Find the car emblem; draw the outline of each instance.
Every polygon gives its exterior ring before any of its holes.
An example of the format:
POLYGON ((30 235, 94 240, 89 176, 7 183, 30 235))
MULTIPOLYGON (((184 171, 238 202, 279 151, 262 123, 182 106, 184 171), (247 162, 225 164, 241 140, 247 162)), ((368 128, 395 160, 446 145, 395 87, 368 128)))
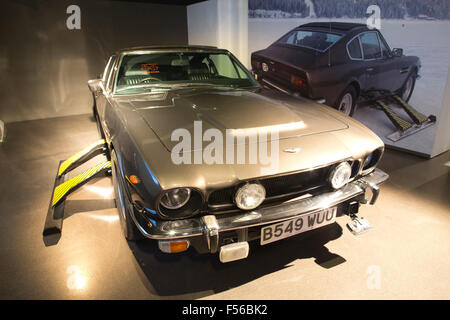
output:
POLYGON ((288 149, 284 149, 283 151, 289 153, 297 153, 302 149, 300 148, 286 148, 288 149))

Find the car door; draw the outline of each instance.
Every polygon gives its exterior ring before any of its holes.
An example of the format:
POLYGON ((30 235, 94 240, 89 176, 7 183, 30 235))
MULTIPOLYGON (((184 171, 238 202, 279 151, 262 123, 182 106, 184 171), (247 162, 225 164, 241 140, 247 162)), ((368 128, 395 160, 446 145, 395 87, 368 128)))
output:
MULTIPOLYGON (((347 72, 342 72, 346 75, 346 79, 350 77, 346 74, 350 74, 351 80, 355 79, 360 85, 363 90, 364 90, 366 74, 366 67, 365 62, 363 59, 362 48, 360 42, 359 36, 357 35, 348 41, 346 45, 347 54, 349 58, 349 62, 342 66, 347 72)), ((344 82, 348 82, 347 80, 344 82)))
POLYGON ((95 93, 96 103, 97 112, 99 117, 100 123, 107 138, 109 135, 107 128, 105 124, 105 113, 106 107, 109 101, 113 79, 115 64, 115 56, 111 56, 108 62, 103 75, 101 85, 101 90, 95 93))
POLYGON ((379 40, 381 51, 382 56, 380 62, 381 69, 380 70, 381 84, 380 86, 389 91, 394 92, 401 87, 405 79, 404 73, 408 74, 408 70, 401 70, 401 66, 397 57, 394 57, 387 43, 381 33, 377 32, 379 40))
POLYGON ((381 33, 377 33, 379 37, 385 68, 389 70, 389 81, 390 91, 394 92, 401 88, 410 72, 410 65, 404 61, 403 57, 395 57, 392 53, 390 48, 381 33))
POLYGON ((387 51, 386 45, 380 41, 379 31, 367 31, 369 32, 364 32, 359 35, 363 53, 365 69, 365 74, 364 89, 367 91, 375 90, 376 91, 392 91, 396 89, 395 85, 397 73, 396 64, 391 57, 389 51, 387 51))
POLYGON ((378 60, 381 59, 381 51, 377 34, 374 30, 370 32, 364 32, 359 35, 362 50, 363 54, 363 58, 365 70, 364 85, 364 90, 367 91, 378 90, 379 88, 381 78, 380 73, 382 72, 380 68, 380 64, 378 60))

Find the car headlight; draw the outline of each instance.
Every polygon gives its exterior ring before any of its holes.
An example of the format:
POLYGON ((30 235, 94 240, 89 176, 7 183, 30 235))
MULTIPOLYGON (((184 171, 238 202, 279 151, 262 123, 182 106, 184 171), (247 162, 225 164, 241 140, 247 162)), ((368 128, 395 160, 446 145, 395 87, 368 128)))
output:
POLYGON ((188 188, 176 188, 168 191, 164 193, 160 200, 161 205, 166 208, 171 210, 180 208, 184 206, 189 200, 190 198, 191 190, 188 188))
POLYGON ((235 197, 235 202, 238 207, 243 210, 249 210, 253 209, 257 207, 264 201, 266 193, 265 189, 262 185, 255 183, 250 183, 244 185, 237 190, 235 197))
POLYGON ((352 171, 351 167, 348 162, 345 162, 341 163, 333 169, 329 177, 329 180, 331 185, 334 189, 338 189, 342 187, 347 184, 350 178, 352 171))

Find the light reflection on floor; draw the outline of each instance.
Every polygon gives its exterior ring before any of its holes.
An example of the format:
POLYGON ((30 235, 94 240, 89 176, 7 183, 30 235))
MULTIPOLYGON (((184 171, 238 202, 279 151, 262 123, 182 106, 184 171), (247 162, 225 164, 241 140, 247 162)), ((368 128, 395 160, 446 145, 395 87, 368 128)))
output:
POLYGON ((67 283, 67 288, 71 290, 75 290, 80 291, 85 289, 87 284, 87 279, 83 272, 81 270, 79 266, 75 265, 72 265, 67 268, 66 272, 68 276, 66 283, 67 283))
POLYGON ((119 220, 119 216, 117 214, 111 215, 105 215, 92 213, 88 213, 84 215, 90 218, 99 220, 110 223, 116 222, 119 220))
POLYGON ((88 185, 84 187, 88 190, 86 191, 88 191, 96 194, 102 197, 102 198, 109 199, 113 198, 113 194, 114 190, 112 186, 107 188, 103 187, 99 187, 92 185, 88 185))

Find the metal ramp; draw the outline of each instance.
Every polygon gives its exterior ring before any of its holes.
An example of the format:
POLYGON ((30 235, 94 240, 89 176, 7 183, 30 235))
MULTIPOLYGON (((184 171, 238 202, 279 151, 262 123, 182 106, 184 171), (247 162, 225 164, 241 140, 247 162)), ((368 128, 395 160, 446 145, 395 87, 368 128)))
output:
POLYGON ((436 118, 434 115, 426 116, 418 111, 397 95, 388 95, 377 99, 374 102, 386 115, 395 127, 396 127, 397 131, 387 136, 387 138, 394 142, 398 141, 430 126, 436 122, 436 118), (392 103, 402 108, 411 119, 412 122, 407 121, 398 116, 388 105, 387 103, 392 103))
POLYGON ((394 125, 399 131, 405 131, 411 128, 412 124, 409 122, 401 118, 390 108, 381 100, 375 100, 376 104, 381 108, 394 125))
POLYGON ((414 122, 414 123, 419 125, 427 121, 429 117, 427 117, 413 108, 406 102, 398 96, 397 95, 393 95, 392 97, 396 102, 400 104, 409 116, 414 122))
POLYGON ((60 161, 50 202, 43 231, 44 238, 53 235, 61 235, 64 216, 64 210, 65 200, 68 195, 93 178, 106 175, 110 175, 111 171, 111 161, 103 161, 70 179, 67 178, 67 174, 71 171, 94 157, 98 155, 107 153, 107 148, 105 140, 103 139, 92 144, 64 161, 60 161))

